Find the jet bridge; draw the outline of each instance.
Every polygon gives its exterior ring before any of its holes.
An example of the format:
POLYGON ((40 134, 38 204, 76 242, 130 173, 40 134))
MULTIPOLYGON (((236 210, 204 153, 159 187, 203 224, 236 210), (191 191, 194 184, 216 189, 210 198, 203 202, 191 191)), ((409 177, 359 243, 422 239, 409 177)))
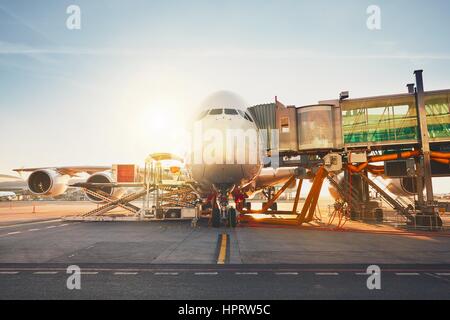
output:
POLYGON ((450 90, 424 91, 423 87, 422 70, 414 71, 416 83, 408 85, 408 92, 399 94, 352 99, 348 99, 348 92, 341 93, 339 99, 319 101, 318 105, 294 106, 285 106, 275 97, 275 102, 250 107, 249 110, 260 129, 266 129, 269 152, 273 155, 278 152, 280 166, 297 166, 311 169, 319 163, 326 164, 327 155, 337 155, 342 162, 343 182, 331 181, 342 193, 342 197, 350 206, 366 215, 365 209, 370 207, 369 188, 373 188, 400 214, 408 220, 437 227, 441 223, 436 209, 441 205, 434 200, 431 177, 450 176, 450 90), (368 177, 368 173, 402 181, 411 181, 417 194, 417 200, 412 213, 409 207, 402 204, 372 182, 368 177), (428 220, 428 216, 435 217, 428 220))

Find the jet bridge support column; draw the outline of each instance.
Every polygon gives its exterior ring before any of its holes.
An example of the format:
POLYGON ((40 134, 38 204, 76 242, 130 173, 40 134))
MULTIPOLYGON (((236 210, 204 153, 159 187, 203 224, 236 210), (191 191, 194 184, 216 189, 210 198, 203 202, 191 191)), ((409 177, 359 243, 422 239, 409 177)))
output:
MULTIPOLYGON (((422 173, 424 180, 426 195, 426 203, 423 199, 423 195, 419 196, 419 200, 418 202, 420 214, 416 215, 416 224, 420 226, 438 227, 442 226, 442 221, 435 209, 432 181, 431 163, 428 128, 427 123, 427 118, 425 106, 425 98, 422 74, 423 70, 414 70, 416 85, 415 91, 417 115, 419 131, 419 139, 423 157, 423 165, 420 171, 422 173)), ((418 189, 418 193, 422 192, 422 189, 418 189)), ((417 181, 421 180, 420 177, 417 181)), ((419 184, 418 187, 422 187, 419 184)))
MULTIPOLYGON (((369 187, 366 181, 361 178, 360 174, 355 174, 348 170, 345 170, 344 175, 344 190, 348 195, 352 194, 356 196, 356 200, 359 205, 356 207, 353 206, 353 203, 349 205, 351 210, 350 215, 352 220, 369 218, 371 203, 369 193, 369 187)), ((360 173, 367 176, 367 169, 360 173)))
POLYGON ((423 83, 422 70, 417 70, 414 72, 416 79, 416 103, 418 122, 419 126, 420 142, 423 155, 423 174, 425 182, 426 196, 426 200, 428 205, 432 204, 434 199, 433 194, 431 167, 430 151, 428 130, 425 105, 424 88, 423 83))

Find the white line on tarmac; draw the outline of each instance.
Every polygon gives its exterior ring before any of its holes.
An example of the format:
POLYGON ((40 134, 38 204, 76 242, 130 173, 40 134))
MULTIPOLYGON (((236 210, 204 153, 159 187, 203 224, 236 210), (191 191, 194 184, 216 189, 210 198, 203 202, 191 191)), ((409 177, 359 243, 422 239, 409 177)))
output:
POLYGON ((0 274, 17 274, 20 272, 16 271, 0 271, 0 274))
POLYGON ((236 275, 258 275, 258 272, 235 272, 236 275))
POLYGON ((420 274, 418 273, 412 272, 410 273, 404 272, 402 273, 395 273, 396 275, 401 276, 417 276, 420 274))
POLYGON ((32 274, 56 274, 59 272, 55 271, 37 271, 32 274))
POLYGON ((429 273, 425 273, 425 275, 438 279, 445 282, 450 283, 450 280, 449 280, 438 275, 437 276, 437 272, 436 274, 429 273))
POLYGON ((81 271, 80 274, 83 275, 95 275, 99 273, 97 272, 83 271, 81 271))
POLYGON ((20 231, 16 231, 14 232, 10 232, 6 234, 8 235, 20 234, 22 232, 20 231))
POLYGON ((298 272, 275 272, 275 275, 298 275, 298 272))
POLYGON ((198 275, 216 275, 219 273, 217 272, 196 272, 193 274, 198 275))
POLYGON ((339 273, 335 272, 317 272, 314 274, 322 276, 333 275, 339 275, 339 273))
POLYGON ((360 272, 361 273, 355 273, 355 275, 367 275, 365 276, 370 275, 369 273, 365 273, 364 271, 364 273, 360 272))
POLYGON ((155 272, 154 275, 177 275, 180 273, 176 272, 155 272))
POLYGON ((9 228, 25 226, 30 225, 39 224, 50 223, 54 222, 63 221, 60 219, 56 219, 54 220, 49 220, 33 222, 25 223, 21 223, 12 225, 0 226, 0 229, 5 229, 9 228))
POLYGON ((135 275, 138 273, 136 272, 114 272, 114 275, 135 275))
POLYGON ((49 229, 57 227, 58 226, 53 225, 51 226, 47 226, 46 229, 49 229))
POLYGON ((30 232, 37 231, 41 230, 38 228, 34 228, 32 229, 27 230, 30 232))
POLYGON ((443 276, 450 276, 450 273, 435 273, 436 275, 443 276))

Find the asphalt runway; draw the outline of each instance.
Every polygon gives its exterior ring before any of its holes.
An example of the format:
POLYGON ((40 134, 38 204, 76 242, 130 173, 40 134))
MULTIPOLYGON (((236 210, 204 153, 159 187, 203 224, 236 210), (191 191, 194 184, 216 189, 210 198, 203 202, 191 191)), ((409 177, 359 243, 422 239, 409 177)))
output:
POLYGON ((196 228, 192 228, 189 222, 64 222, 59 220, 0 226, 0 299, 264 299, 450 299, 450 237, 442 237, 435 234, 415 236, 342 232, 329 232, 289 228, 246 227, 213 229, 202 223, 196 228), (66 284, 69 275, 66 270, 71 264, 81 267, 81 289, 68 290, 66 284), (375 264, 381 268, 380 280, 381 289, 368 290, 366 267, 375 264), (221 250, 226 257, 223 264, 218 264, 221 250), (220 239, 227 239, 223 245, 220 239))

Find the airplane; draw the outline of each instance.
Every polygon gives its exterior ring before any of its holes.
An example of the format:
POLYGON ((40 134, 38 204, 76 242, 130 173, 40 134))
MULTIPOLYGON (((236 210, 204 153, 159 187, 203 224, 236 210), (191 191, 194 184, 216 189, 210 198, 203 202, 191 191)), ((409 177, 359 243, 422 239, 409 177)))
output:
POLYGON ((16 198, 16 194, 14 192, 0 191, 0 201, 6 200, 7 201, 11 201, 15 199, 16 198))
POLYGON ((16 198, 17 195, 20 194, 26 193, 27 189, 27 185, 25 180, 24 180, 20 177, 10 175, 0 174, 0 198, 7 199, 11 198, 12 199, 16 198))

